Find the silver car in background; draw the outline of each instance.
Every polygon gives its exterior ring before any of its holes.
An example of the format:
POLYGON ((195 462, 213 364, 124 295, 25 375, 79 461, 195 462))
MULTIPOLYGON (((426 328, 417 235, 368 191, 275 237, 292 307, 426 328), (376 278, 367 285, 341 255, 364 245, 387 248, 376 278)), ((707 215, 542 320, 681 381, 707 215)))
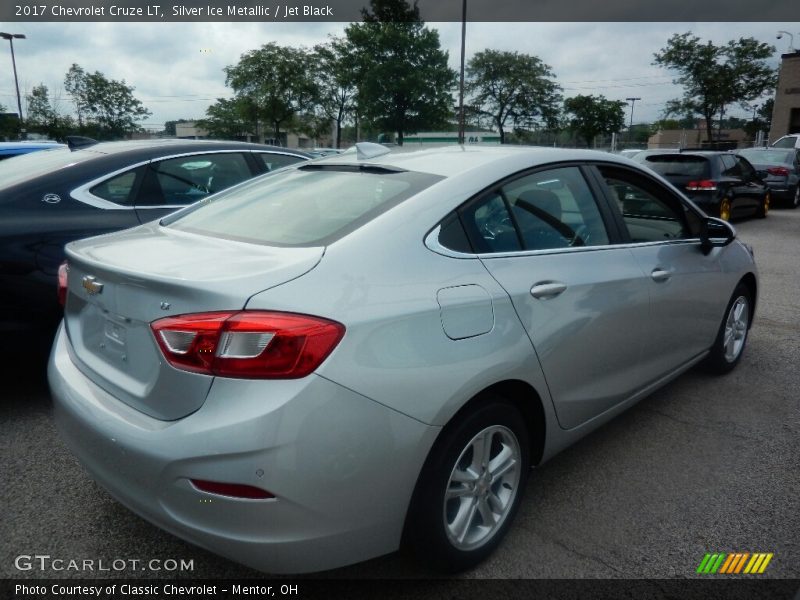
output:
POLYGON ((657 175, 626 159, 600 152, 504 147, 463 147, 390 154, 369 144, 347 153, 295 167, 237 186, 153 224, 69 244, 65 315, 48 366, 56 419, 64 440, 94 478, 125 506, 176 535, 234 560, 269 572, 304 572, 337 567, 411 546, 430 564, 448 571, 467 568, 485 558, 499 543, 513 520, 530 470, 700 361, 721 374, 740 361, 755 309, 758 281, 752 250, 737 241, 731 225, 707 216, 657 175))

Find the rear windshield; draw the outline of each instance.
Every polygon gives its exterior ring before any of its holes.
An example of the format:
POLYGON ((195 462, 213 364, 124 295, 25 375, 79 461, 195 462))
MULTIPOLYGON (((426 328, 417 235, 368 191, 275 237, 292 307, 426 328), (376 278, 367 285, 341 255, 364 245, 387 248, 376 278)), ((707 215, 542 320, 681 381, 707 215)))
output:
POLYGON ((784 150, 763 150, 753 149, 739 151, 740 155, 748 159, 752 164, 758 164, 791 163, 795 152, 788 152, 784 150))
POLYGON ((793 148, 797 146, 798 136, 789 136, 775 142, 771 147, 778 148, 793 148))
POLYGON ((73 152, 68 149, 43 150, 21 155, 0 162, 0 189, 4 189, 28 179, 54 171, 98 156, 97 152, 83 151, 77 151, 73 152))
POLYGON ((443 178, 434 175, 402 171, 364 171, 357 167, 308 166, 269 174, 216 195, 162 221, 162 225, 180 230, 244 242, 280 246, 303 246, 326 245, 353 231, 390 208, 443 178))
POLYGON ((708 160, 704 157, 700 156, 675 154, 667 155, 653 155, 646 158, 645 164, 652 170, 665 177, 677 177, 708 178, 710 175, 710 168, 708 160))

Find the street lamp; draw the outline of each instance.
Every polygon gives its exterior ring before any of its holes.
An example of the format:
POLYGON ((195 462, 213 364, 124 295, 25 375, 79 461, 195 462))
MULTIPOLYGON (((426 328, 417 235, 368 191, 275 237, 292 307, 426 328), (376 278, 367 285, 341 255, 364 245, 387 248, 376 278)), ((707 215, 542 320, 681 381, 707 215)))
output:
POLYGON ((781 30, 777 32, 776 39, 782 39, 782 38, 784 34, 789 36, 790 40, 788 49, 788 53, 790 53, 794 52, 794 48, 793 43, 794 35, 789 32, 781 30))
POLYGON ((460 66, 459 101, 459 120, 458 143, 463 145, 465 142, 465 121, 464 94, 465 50, 466 24, 467 4, 467 0, 463 0, 462 5, 462 20, 461 43, 460 66))
POLYGON ((642 99, 639 97, 629 97, 625 99, 631 104, 630 122, 629 129, 629 142, 632 137, 632 131, 633 117, 635 101, 642 99))
POLYGON ((13 34, 4 32, 0 32, 0 37, 9 41, 10 45, 12 61, 17 97, 19 119, 21 124, 23 118, 21 104, 21 100, 14 52, 13 39, 26 39, 25 34, 13 34))

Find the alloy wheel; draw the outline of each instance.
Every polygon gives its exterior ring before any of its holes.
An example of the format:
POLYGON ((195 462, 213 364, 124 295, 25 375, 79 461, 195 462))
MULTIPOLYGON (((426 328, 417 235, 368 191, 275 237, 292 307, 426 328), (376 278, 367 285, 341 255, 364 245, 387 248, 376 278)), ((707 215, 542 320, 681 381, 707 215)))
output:
POLYGON ((720 218, 725 221, 729 221, 731 216, 731 206, 729 198, 724 198, 720 204, 720 218))
POLYGON ((726 321, 723 342, 725 360, 730 363, 734 362, 742 352, 746 339, 749 321, 749 306, 747 298, 743 296, 739 296, 731 307, 726 321))
POLYGON ((522 462, 520 445, 514 433, 505 426, 496 425, 485 428, 475 435, 461 453, 450 475, 444 497, 443 516, 447 538, 454 548, 465 551, 473 550, 489 542, 501 528, 512 508, 520 487, 522 462))

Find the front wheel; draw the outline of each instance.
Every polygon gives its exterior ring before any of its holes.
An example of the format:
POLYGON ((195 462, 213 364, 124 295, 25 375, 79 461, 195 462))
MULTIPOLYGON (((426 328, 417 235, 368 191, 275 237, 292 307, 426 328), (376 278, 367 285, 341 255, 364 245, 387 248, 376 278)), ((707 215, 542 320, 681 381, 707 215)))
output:
POLYGON ((520 503, 529 467, 529 444, 527 428, 518 410, 506 401, 498 400, 484 405, 447 426, 431 452, 418 482, 406 524, 406 540, 421 561, 439 571, 456 572, 472 567, 486 558, 498 545, 508 529, 520 503))
POLYGON ((721 374, 729 372, 735 368, 742 356, 748 335, 752 310, 752 296, 750 290, 744 284, 740 283, 735 290, 728 305, 716 339, 706 362, 711 371, 721 374))

